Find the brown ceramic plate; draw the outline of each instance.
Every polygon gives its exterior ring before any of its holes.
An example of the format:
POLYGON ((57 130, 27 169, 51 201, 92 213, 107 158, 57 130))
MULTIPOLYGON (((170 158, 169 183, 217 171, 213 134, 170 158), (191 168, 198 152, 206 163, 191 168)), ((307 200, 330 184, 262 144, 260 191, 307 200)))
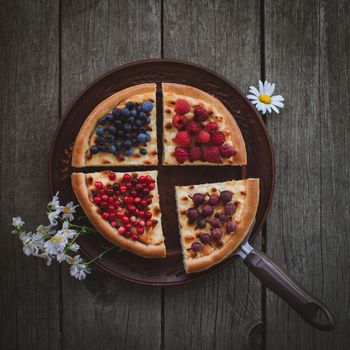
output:
MULTIPOLYGON (((206 68, 183 61, 164 59, 156 59, 131 63, 108 72, 86 87, 67 109, 54 137, 49 160, 49 185, 52 194, 59 190, 62 202, 73 200, 77 202, 71 187, 70 175, 75 169, 71 168, 71 152, 74 141, 85 119, 96 105, 117 91, 132 85, 149 82, 172 82, 191 85, 212 94, 221 100, 234 116, 240 127, 245 140, 248 157, 248 166, 242 167, 225 166, 221 167, 192 167, 158 166, 158 178, 162 215, 162 224, 167 246, 167 257, 163 259, 144 259, 126 251, 113 250, 95 262, 98 266, 114 275, 136 283, 158 286, 167 286, 183 284, 205 277, 217 271, 233 261, 234 257, 229 258, 207 271, 187 276, 183 267, 178 228, 174 189, 175 185, 195 184, 253 177, 260 177, 261 189, 261 196, 251 240, 255 238, 264 223, 270 207, 274 189, 275 171, 274 156, 270 140, 261 117, 237 87, 221 76, 206 68)), ((96 257, 109 243, 97 233, 81 237, 79 243, 83 254, 88 258, 96 257)), ((115 171, 142 170, 142 167, 111 167, 115 171)), ((161 132, 162 115, 158 112, 158 139, 161 140, 161 132)), ((97 171, 102 168, 79 169, 85 172, 97 171)), ((160 160, 162 155, 162 143, 158 144, 160 160)), ((157 95, 157 104, 161 103, 161 94, 157 95)))

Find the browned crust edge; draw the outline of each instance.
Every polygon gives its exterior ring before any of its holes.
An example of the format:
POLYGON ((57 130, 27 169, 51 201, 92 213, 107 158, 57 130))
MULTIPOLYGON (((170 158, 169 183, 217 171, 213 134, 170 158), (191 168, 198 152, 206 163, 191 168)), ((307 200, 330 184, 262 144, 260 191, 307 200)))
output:
MULTIPOLYGON (((89 138, 95 127, 97 121, 102 115, 107 113, 122 101, 135 95, 149 93, 154 93, 154 98, 156 93, 156 84, 152 83, 146 83, 132 86, 123 90, 119 91, 101 102, 101 103, 97 105, 87 118, 81 128, 76 138, 72 154, 72 166, 74 167, 95 166, 93 165, 88 165, 86 161, 86 153, 89 148, 89 138)), ((133 163, 126 164, 117 158, 116 157, 113 163, 103 164, 99 164, 100 166, 125 165, 158 165, 158 156, 149 154, 142 160, 148 161, 148 164, 137 163, 137 160, 133 163)), ((155 131, 157 134, 156 127, 156 121, 154 124, 155 131)))
POLYGON ((227 243, 220 249, 210 255, 201 257, 197 259, 187 260, 184 261, 186 273, 193 273, 203 271, 220 262, 233 253, 236 248, 241 244, 252 225, 256 214, 259 201, 259 179, 245 179, 246 191, 246 195, 243 213, 242 214, 242 218, 235 233, 227 243))
POLYGON ((73 190, 80 204, 88 218, 95 228, 108 240, 112 243, 117 245, 124 249, 131 251, 131 252, 146 258, 163 258, 166 254, 165 244, 163 243, 159 245, 146 245, 139 242, 128 239, 121 236, 104 220, 99 216, 97 207, 88 199, 88 189, 86 185, 86 174, 82 173, 73 173, 71 176, 73 190))
MULTIPOLYGON (((172 83, 162 83, 162 89, 163 93, 171 93, 188 96, 197 99, 202 100, 207 103, 213 105, 221 115, 225 118, 225 122, 231 132, 231 136, 233 144, 237 152, 236 156, 234 158, 234 163, 231 165, 247 165, 247 156, 246 152, 245 143, 240 129, 235 119, 229 111, 220 100, 209 94, 208 93, 194 87, 187 85, 178 84, 172 83)), ((219 165, 221 164, 212 164, 215 165, 219 165)), ((194 165, 191 162, 190 165, 194 165)), ((221 165, 227 165, 226 163, 221 165)))

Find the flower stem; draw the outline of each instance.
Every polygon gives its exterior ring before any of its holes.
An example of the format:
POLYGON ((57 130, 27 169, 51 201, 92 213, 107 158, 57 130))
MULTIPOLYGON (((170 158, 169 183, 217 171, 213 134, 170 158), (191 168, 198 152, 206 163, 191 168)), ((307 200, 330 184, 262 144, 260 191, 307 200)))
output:
POLYGON ((115 246, 111 246, 113 247, 110 247, 100 254, 93 259, 86 263, 86 265, 88 265, 97 260, 98 259, 102 258, 105 254, 115 248, 117 247, 115 246))

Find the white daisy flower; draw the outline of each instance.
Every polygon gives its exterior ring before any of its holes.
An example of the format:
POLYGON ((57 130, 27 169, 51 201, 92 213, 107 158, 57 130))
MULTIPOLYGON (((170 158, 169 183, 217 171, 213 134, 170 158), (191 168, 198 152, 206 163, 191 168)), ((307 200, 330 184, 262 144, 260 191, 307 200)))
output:
POLYGON ((73 259, 71 256, 71 260, 67 263, 71 264, 70 271, 71 276, 72 276, 80 280, 80 281, 85 279, 86 277, 86 275, 91 273, 91 268, 90 268, 84 263, 82 257, 81 259, 80 255, 76 255, 73 259))
POLYGON ((52 255, 56 255, 63 252, 68 242, 67 236, 63 234, 57 233, 52 237, 52 238, 45 242, 44 246, 45 250, 45 252, 52 255))
POLYGON ((73 237, 77 234, 76 230, 73 230, 69 229, 69 223, 65 221, 62 226, 62 229, 57 232, 58 234, 62 234, 66 236, 69 239, 73 237))
POLYGON ((59 216, 60 212, 61 214, 61 209, 57 209, 57 210, 50 212, 46 213, 48 214, 48 218, 50 222, 50 223, 52 226, 56 226, 57 224, 57 220, 59 216))
POLYGON ((285 100, 281 95, 271 96, 274 92, 275 88, 275 84, 272 84, 266 81, 263 83, 259 79, 259 91, 255 86, 250 86, 249 91, 251 94, 246 96, 251 100, 252 104, 254 104, 258 111, 260 111, 264 114, 273 112, 272 110, 279 114, 279 111, 277 107, 282 108, 284 107, 284 103, 281 102, 285 100))
POLYGON ((52 261, 52 257, 48 254, 44 252, 36 254, 32 254, 36 257, 38 257, 44 259, 46 261, 46 265, 49 266, 50 266, 52 261))
POLYGON ((13 217, 12 220, 12 226, 16 228, 17 229, 21 229, 25 223, 24 222, 21 218, 22 217, 13 217))
POLYGON ((22 240, 23 244, 23 250, 24 254, 28 256, 38 254, 39 250, 43 248, 44 244, 43 235, 39 233, 38 233, 33 234, 29 233, 24 236, 22 240))
POLYGON ((76 212, 75 208, 79 206, 77 205, 74 206, 73 202, 70 202, 65 205, 67 206, 62 207, 63 216, 62 214, 63 219, 68 219, 70 221, 74 220, 74 215, 72 215, 76 212))

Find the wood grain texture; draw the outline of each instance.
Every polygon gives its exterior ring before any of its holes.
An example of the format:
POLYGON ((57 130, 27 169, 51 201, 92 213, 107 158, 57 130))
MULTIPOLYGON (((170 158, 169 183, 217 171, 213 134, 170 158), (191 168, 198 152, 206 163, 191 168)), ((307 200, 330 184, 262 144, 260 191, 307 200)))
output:
MULTIPOLYGON (((260 349, 262 340, 261 299, 261 289, 259 284, 240 262, 237 261, 215 276, 191 285, 165 290, 164 295, 164 349, 260 349)), ((234 82, 244 90, 260 78, 260 53, 259 2, 205 1, 197 2, 164 0, 164 56, 184 59, 212 68, 234 82)))
POLYGON ((283 265, 309 290, 328 305, 335 313, 337 323, 336 330, 331 333, 322 333, 313 329, 282 301, 271 293, 267 292, 267 349, 349 349, 350 343, 347 333, 350 328, 349 299, 348 294, 350 278, 348 271, 350 247, 349 231, 350 227, 348 204, 350 199, 349 188, 349 107, 349 79, 345 73, 348 69, 350 49, 349 44, 350 27, 347 19, 350 12, 349 1, 328 1, 288 2, 267 0, 265 12, 266 26, 266 77, 277 83, 278 89, 286 98, 286 107, 283 111, 281 117, 275 116, 268 121, 276 153, 277 184, 273 208, 268 223, 267 252, 283 265))
MULTIPOLYGON (((90 82, 108 70, 131 61, 159 56, 161 51, 160 47, 160 1, 62 1, 62 105, 64 109, 74 96, 90 82)), ((72 280, 68 273, 64 270, 63 279, 63 349, 159 349, 161 342, 161 289, 143 288, 128 284, 94 268, 93 275, 83 283, 72 280)))
POLYGON ((0 261, 0 349, 58 349, 60 337, 59 328, 59 283, 57 266, 46 267, 45 263, 38 258, 26 257, 22 252, 22 244, 10 234, 12 217, 19 214, 25 220, 27 231, 34 230, 39 224, 47 222, 46 205, 48 201, 47 176, 47 162, 49 146, 58 118, 58 48, 59 44, 58 29, 58 2, 42 0, 35 3, 28 1, 0 1, 0 28, 1 38, 0 58, 1 66, 0 85, 1 97, 0 112, 1 116, 0 181, 1 192, 0 261))

